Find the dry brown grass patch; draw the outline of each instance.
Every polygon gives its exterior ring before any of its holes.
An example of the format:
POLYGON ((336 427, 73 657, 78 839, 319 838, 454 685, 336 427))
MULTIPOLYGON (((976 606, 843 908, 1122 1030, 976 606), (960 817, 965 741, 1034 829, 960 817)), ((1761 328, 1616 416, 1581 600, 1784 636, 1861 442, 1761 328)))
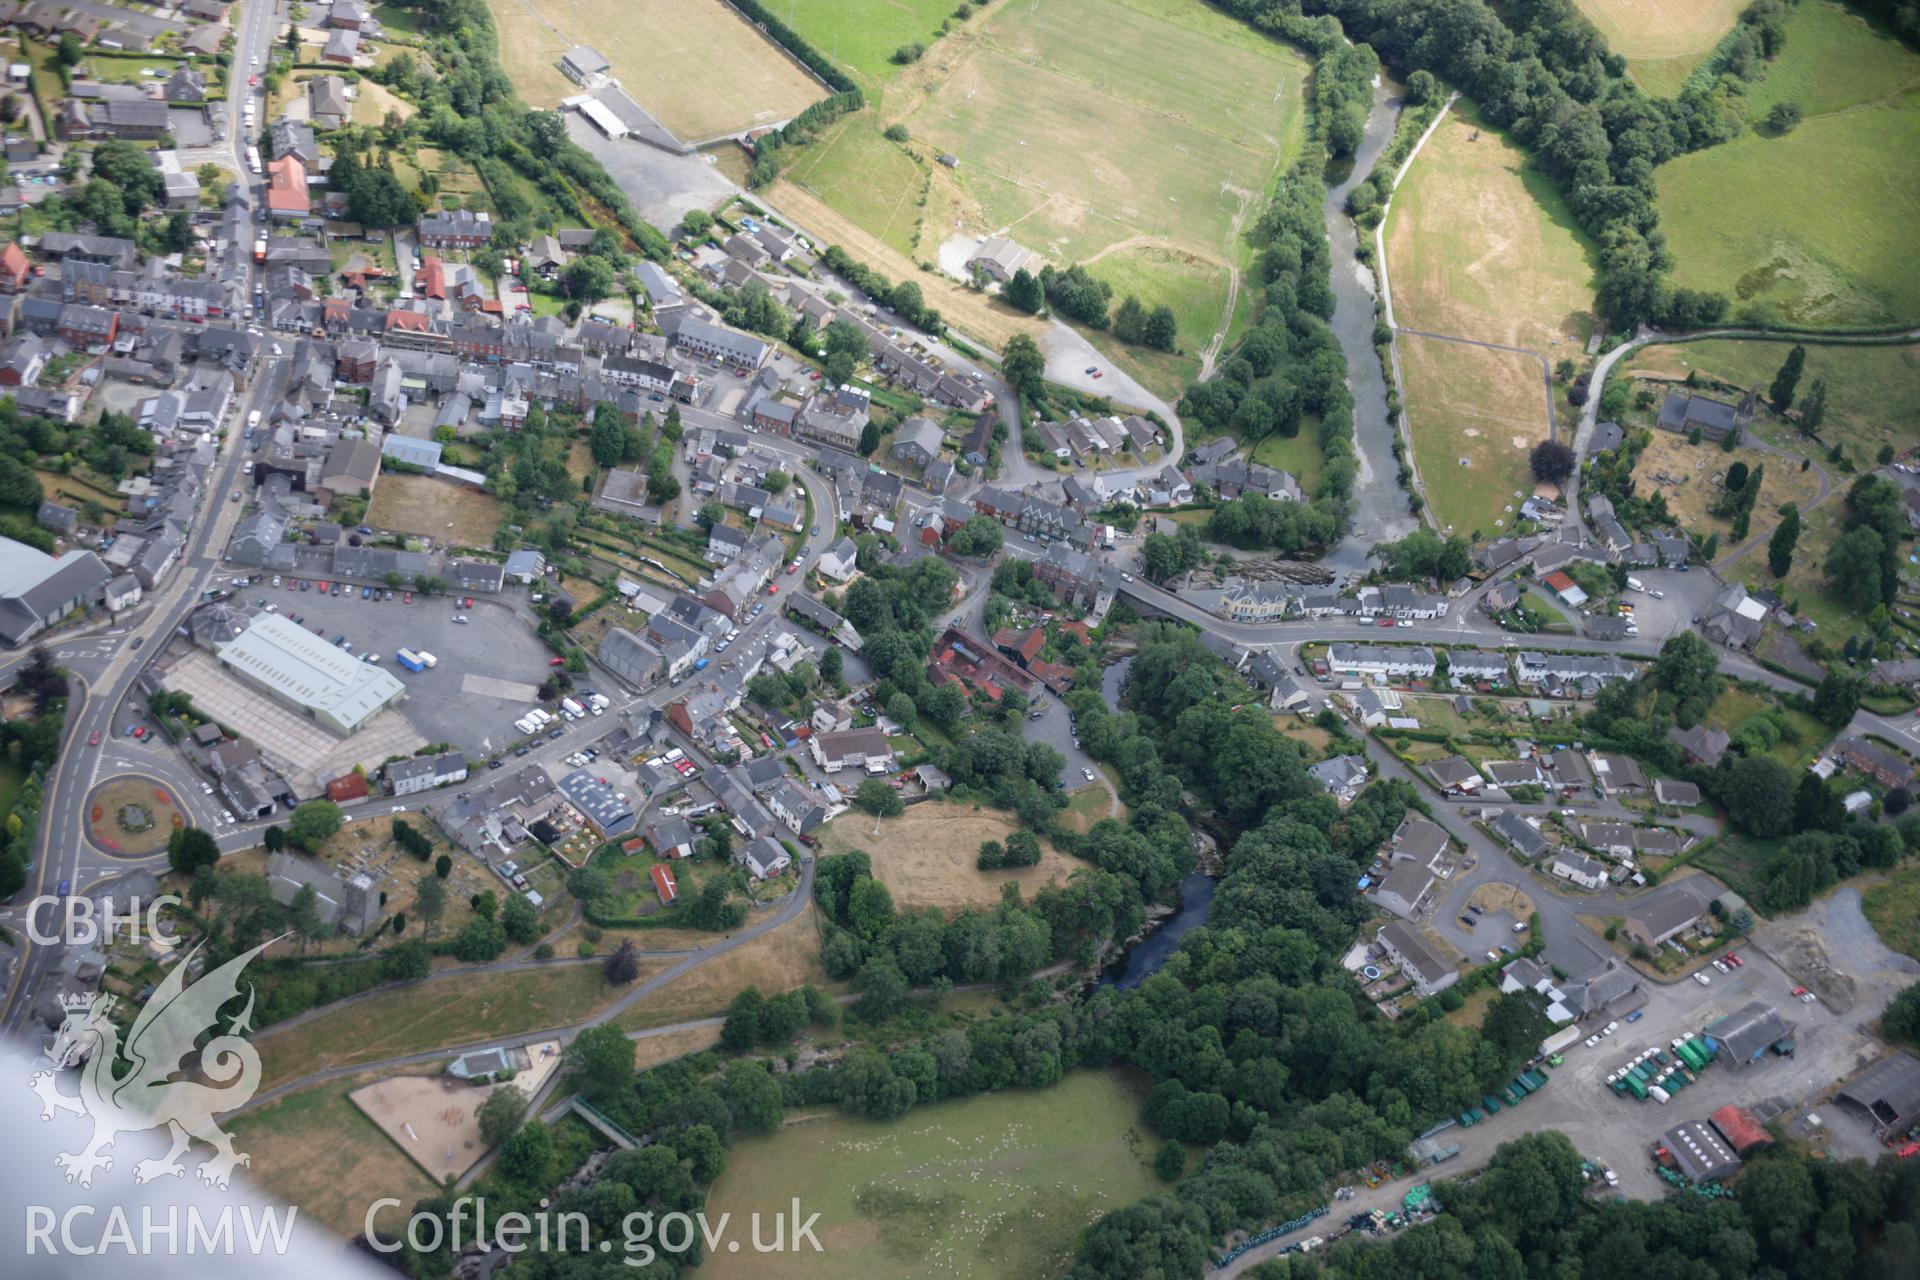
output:
POLYGON ((383 473, 377 482, 367 515, 367 523, 377 528, 431 538, 442 545, 488 547, 502 519, 500 504, 493 496, 459 482, 422 475, 383 473))
MULTIPOLYGON (((768 996, 809 984, 822 987, 833 986, 819 960, 820 919, 812 904, 798 917, 702 964, 640 1000, 616 1017, 617 1026, 630 1030, 670 1025, 721 1015, 734 996, 751 984, 768 996)), ((721 940, 709 934, 710 943, 721 940)))
POLYGON ((1723 492, 1722 478, 1734 461, 1744 462, 1750 469, 1765 464, 1761 493, 1754 506, 1751 527, 1756 534, 1770 529, 1776 523, 1778 507, 1787 502, 1798 503, 1804 512, 1818 489, 1818 477, 1810 470, 1803 473, 1793 461, 1740 446, 1728 454, 1713 444, 1691 445, 1686 437, 1655 429, 1634 470, 1640 493, 1660 492, 1681 528, 1703 534, 1721 532, 1723 555, 1735 546, 1726 536, 1731 524, 1707 513, 1723 492))
POLYGON ((413 1202, 434 1193, 437 1185, 346 1098, 351 1090, 385 1077, 370 1073, 361 1077, 314 1086, 227 1122, 237 1146, 252 1158, 248 1176, 279 1198, 299 1206, 307 1214, 348 1239, 361 1233, 368 1204, 388 1195, 401 1203, 375 1221, 388 1230, 398 1228, 413 1202))
MULTIPOLYGON (((1051 882, 1063 883, 1083 864, 1042 842, 1042 862, 1031 867, 981 871, 975 865, 980 843, 989 840, 1003 841, 1020 824, 1006 813, 937 801, 912 806, 896 818, 877 820, 854 811, 837 818, 819 833, 823 854, 863 849, 870 855, 875 877, 885 883, 900 910, 917 910, 931 905, 950 911, 970 906, 985 907, 998 903, 1002 884, 1017 881, 1026 897, 1051 882)), ((1107 794, 1103 787, 1097 789, 1104 803, 1107 794)))
POLYGON ((1451 110, 1420 152, 1394 194, 1385 238, 1396 323, 1412 329, 1517 346, 1558 355, 1576 355, 1591 328, 1596 269, 1562 202, 1547 180, 1528 166, 1526 154, 1499 132, 1482 126, 1463 99, 1451 110))

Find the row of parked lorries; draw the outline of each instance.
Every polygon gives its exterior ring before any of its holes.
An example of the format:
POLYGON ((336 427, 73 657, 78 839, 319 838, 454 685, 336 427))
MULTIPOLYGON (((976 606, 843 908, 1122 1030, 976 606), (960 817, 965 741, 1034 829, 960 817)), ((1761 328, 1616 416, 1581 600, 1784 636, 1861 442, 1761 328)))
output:
POLYGON ((1698 1076, 1714 1059, 1716 1048, 1709 1040, 1696 1036, 1675 1038, 1665 1050, 1654 1045, 1634 1057, 1624 1068, 1608 1075, 1606 1083, 1617 1094, 1634 1096, 1638 1100, 1652 1099, 1665 1106, 1672 1096, 1696 1081, 1698 1076))
POLYGON ((1528 1068, 1496 1091, 1483 1096, 1480 1106, 1460 1112, 1457 1118, 1462 1127, 1472 1127, 1501 1110, 1503 1104, 1508 1107, 1516 1107, 1529 1096, 1547 1085, 1549 1077, 1537 1068, 1528 1068))

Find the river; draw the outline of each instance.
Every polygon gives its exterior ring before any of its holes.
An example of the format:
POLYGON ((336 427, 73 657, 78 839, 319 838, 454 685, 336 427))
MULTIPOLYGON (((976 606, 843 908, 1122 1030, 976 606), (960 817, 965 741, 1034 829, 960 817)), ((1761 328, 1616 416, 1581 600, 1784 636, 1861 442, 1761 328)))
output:
MULTIPOLYGON (((1353 518, 1349 535, 1324 558, 1327 565, 1338 570, 1363 570, 1374 542, 1402 537, 1418 525, 1398 480, 1399 462, 1393 457, 1394 428, 1388 416, 1386 383, 1372 341, 1375 322, 1375 282, 1372 272, 1356 258, 1356 229, 1344 209, 1349 190, 1368 175, 1392 138, 1400 108, 1382 80, 1376 82, 1371 111, 1350 172, 1329 190, 1323 211, 1330 249, 1331 283, 1335 304, 1332 326, 1348 364, 1348 382, 1355 400, 1356 448, 1360 464, 1352 498, 1353 518)), ((1190 930, 1207 921, 1217 886, 1216 879, 1196 873, 1182 880, 1180 910, 1127 953, 1123 967, 1117 965, 1102 976, 1101 985, 1131 990, 1160 968, 1190 930)), ((1132 660, 1127 658, 1103 671, 1102 692, 1109 705, 1118 711, 1121 689, 1132 660)))
POLYGON ((1390 96, 1383 78, 1376 80, 1372 108, 1349 174, 1329 189, 1323 210, 1331 261, 1331 290, 1336 304, 1331 325, 1347 362, 1349 386, 1353 396, 1358 472, 1352 495, 1352 519, 1348 535, 1323 558, 1327 567, 1342 571, 1364 570, 1373 544, 1408 534, 1418 525, 1398 480, 1399 464, 1393 453, 1395 429, 1388 415, 1386 382, 1373 344, 1376 298, 1374 273, 1356 257, 1356 228, 1344 209, 1350 189, 1368 175, 1392 139, 1399 112, 1398 100, 1390 96))
POLYGON ((1207 920, 1218 882, 1209 876, 1196 873, 1188 876, 1181 882, 1181 907, 1177 914, 1164 920, 1150 935, 1127 952, 1124 967, 1116 965, 1103 974, 1099 985, 1126 990, 1133 989, 1159 969, 1178 947, 1184 935, 1207 920))

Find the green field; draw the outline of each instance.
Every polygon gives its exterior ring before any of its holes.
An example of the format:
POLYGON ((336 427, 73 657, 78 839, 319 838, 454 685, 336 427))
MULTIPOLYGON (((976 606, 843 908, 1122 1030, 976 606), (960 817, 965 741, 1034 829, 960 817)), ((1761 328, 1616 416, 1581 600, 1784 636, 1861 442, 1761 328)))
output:
POLYGON ((739 1139, 708 1198, 709 1217, 730 1212, 739 1223, 757 1210, 764 1220, 799 1196, 803 1214, 820 1214, 815 1230, 824 1252, 710 1254, 700 1271, 714 1280, 832 1277, 836 1280, 940 1276, 1027 1277, 1062 1274, 1070 1263, 1081 1231, 1100 1215, 1162 1188, 1149 1166, 1157 1142, 1138 1128, 1139 1095, 1121 1076, 1087 1071, 1038 1092, 1013 1091, 921 1108, 892 1124, 837 1115, 792 1124, 777 1135, 739 1139))
POLYGON ((1785 47, 1760 80, 1746 90, 1746 114, 1750 120, 1760 120, 1777 101, 1796 101, 1810 118, 1866 104, 1887 105, 1920 82, 1920 57, 1892 35, 1871 25, 1862 15, 1830 0, 1801 0, 1787 18, 1785 47))
POLYGON ((871 93, 874 87, 896 75, 903 68, 890 60, 895 50, 912 43, 931 44, 956 5, 948 0, 787 0, 787 4, 772 4, 773 10, 820 51, 839 65, 871 93))
POLYGON ((1676 158, 1656 171, 1663 226, 1676 260, 1675 284, 1727 292, 1737 315, 1819 325, 1905 322, 1920 315, 1920 274, 1911 269, 1920 248, 1920 167, 1910 161, 1920 148, 1920 57, 1836 4, 1807 0, 1789 22, 1786 50, 1748 95, 1745 109, 1756 119, 1778 101, 1796 101, 1808 118, 1784 137, 1752 130, 1732 142, 1676 158))
POLYGON ((787 178, 809 189, 865 229, 905 255, 913 256, 921 209, 918 202, 926 181, 923 172, 908 151, 882 137, 879 117, 870 110, 847 116, 829 128, 817 146, 811 147, 788 168, 787 178))

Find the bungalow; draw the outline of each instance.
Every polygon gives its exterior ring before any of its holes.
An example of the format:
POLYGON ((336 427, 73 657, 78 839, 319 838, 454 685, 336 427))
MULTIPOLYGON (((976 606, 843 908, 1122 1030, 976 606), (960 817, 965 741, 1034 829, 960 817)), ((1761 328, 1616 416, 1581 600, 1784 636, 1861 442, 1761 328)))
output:
POLYGON ((1483 779, 1473 762, 1464 757, 1455 755, 1438 760, 1427 765, 1427 773, 1431 781, 1445 794, 1469 794, 1480 789, 1483 779))
POLYGON ((1634 853, 1634 831, 1624 822, 1584 822, 1579 825, 1581 839, 1589 846, 1599 852, 1621 858, 1628 858, 1634 853))
POLYGON ((1730 735, 1723 731, 1701 726, 1685 729, 1674 727, 1668 730, 1667 737, 1679 747, 1688 761, 1710 768, 1716 767, 1730 744, 1730 735))
POLYGON ((1600 889, 1606 882, 1607 870, 1604 864, 1578 853, 1561 852, 1553 859, 1550 870, 1555 877, 1567 880, 1589 890, 1600 889))
POLYGON ((1308 774, 1321 785, 1324 791, 1342 805, 1350 803, 1367 782, 1368 769, 1365 757, 1355 754, 1347 754, 1317 763, 1307 769, 1308 774))
POLYGON ((1680 832, 1664 828, 1637 827, 1634 831, 1634 849, 1637 854, 1659 857, 1673 856, 1683 851, 1691 841, 1680 832))
POLYGON ((1392 837, 1388 849, 1390 861, 1411 861, 1437 874, 1445 870, 1447 865, 1446 855, 1452 839, 1444 829, 1416 813, 1408 812, 1392 837))
POLYGON ((1409 920, 1415 917, 1426 902, 1435 878, 1433 873, 1427 866, 1415 861, 1409 860, 1396 863, 1370 890, 1368 895, 1377 907, 1409 920))
POLYGON ((1654 793, 1657 804, 1671 808, 1690 808, 1698 805, 1702 802, 1699 788, 1693 783, 1664 778, 1654 781, 1654 793))
POLYGON ((1621 754, 1595 752, 1589 756, 1598 788, 1603 795, 1613 796, 1646 794, 1648 785, 1644 772, 1638 762, 1632 758, 1621 754))
POLYGON ((1550 771, 1549 786, 1565 797, 1583 795, 1594 786, 1594 776, 1584 756, 1570 748, 1564 748, 1552 753, 1547 759, 1547 766, 1550 771))
POLYGON ((1531 859, 1539 857, 1548 850, 1549 843, 1535 826, 1512 810, 1507 810, 1496 816, 1490 824, 1492 831, 1505 841, 1524 857, 1531 859))
POLYGON ((1697 924, 1703 912, 1700 902, 1684 889, 1673 887, 1661 893, 1620 904, 1619 909, 1623 918, 1622 928, 1629 938, 1649 948, 1657 948, 1697 924))
POLYGON ((1538 786, 1544 784, 1545 778, 1537 762, 1531 759, 1515 761, 1490 761, 1482 764, 1481 768, 1490 782, 1496 787, 1506 790, 1522 786, 1538 786))

